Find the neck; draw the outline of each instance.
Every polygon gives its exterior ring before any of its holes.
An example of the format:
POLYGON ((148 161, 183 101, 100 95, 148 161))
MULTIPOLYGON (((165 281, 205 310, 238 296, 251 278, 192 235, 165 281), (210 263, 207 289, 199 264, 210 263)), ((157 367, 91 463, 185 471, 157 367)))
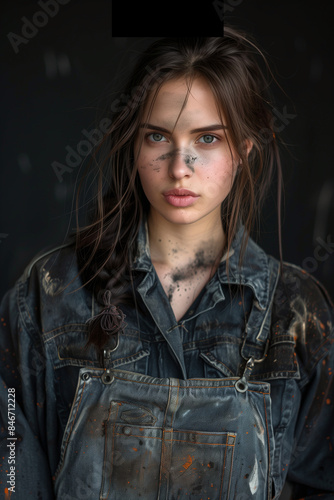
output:
POLYGON ((225 239, 223 228, 220 218, 202 219, 191 224, 174 224, 154 213, 150 212, 148 219, 148 227, 151 257, 153 264, 159 264, 171 268, 188 265, 191 263, 196 263, 201 266, 216 268, 219 264, 223 251, 225 239))

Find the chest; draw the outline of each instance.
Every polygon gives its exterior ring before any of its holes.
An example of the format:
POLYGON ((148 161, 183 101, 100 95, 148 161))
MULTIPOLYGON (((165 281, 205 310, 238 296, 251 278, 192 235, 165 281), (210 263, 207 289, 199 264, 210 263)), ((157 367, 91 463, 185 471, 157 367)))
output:
POLYGON ((187 266, 187 268, 176 268, 171 270, 160 264, 155 264, 154 266, 163 289, 168 299, 177 321, 179 321, 185 314, 200 294, 214 273, 214 269, 211 267, 207 267, 187 266))

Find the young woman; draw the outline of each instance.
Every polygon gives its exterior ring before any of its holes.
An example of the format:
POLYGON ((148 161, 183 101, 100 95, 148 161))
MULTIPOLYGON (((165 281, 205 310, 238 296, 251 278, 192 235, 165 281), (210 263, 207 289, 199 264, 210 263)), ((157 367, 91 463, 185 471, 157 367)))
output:
POLYGON ((2 302, 1 363, 2 458, 2 489, 8 497, 15 490, 15 498, 68 499, 264 499, 279 498, 287 478, 293 486, 293 498, 334 498, 333 412, 333 305, 324 288, 303 270, 267 255, 249 236, 275 168, 280 186, 280 160, 268 87, 264 57, 254 43, 236 29, 226 28, 224 38, 161 39, 148 48, 134 69, 124 93, 126 100, 115 102, 112 124, 102 143, 109 150, 100 172, 95 211, 90 222, 65 245, 36 257, 2 302))

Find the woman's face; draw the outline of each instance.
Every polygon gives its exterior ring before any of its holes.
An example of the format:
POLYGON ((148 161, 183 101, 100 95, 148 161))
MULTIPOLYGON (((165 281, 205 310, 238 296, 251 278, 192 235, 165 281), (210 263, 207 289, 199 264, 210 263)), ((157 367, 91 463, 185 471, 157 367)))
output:
POLYGON ((231 190, 237 168, 236 159, 232 157, 224 129, 225 125, 221 122, 214 97, 208 83, 202 78, 194 79, 187 102, 180 116, 179 115, 187 93, 187 85, 183 78, 165 82, 159 92, 148 120, 148 112, 150 101, 146 104, 142 123, 135 142, 135 151, 136 165, 144 192, 150 204, 151 215, 165 219, 174 224, 190 224, 204 219, 208 222, 216 223, 220 218, 220 210, 221 204, 231 190))

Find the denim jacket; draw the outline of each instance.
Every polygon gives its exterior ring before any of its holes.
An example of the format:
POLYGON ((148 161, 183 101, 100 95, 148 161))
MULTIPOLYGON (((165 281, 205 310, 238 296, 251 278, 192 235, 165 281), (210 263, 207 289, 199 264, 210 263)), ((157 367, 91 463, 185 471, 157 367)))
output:
POLYGON ((116 339, 110 337, 101 356, 93 346, 87 347, 87 322, 101 311, 101 307, 92 293, 82 285, 73 244, 64 245, 36 256, 12 289, 3 298, 1 309, 0 350, 1 445, 0 464, 1 498, 12 498, 49 500, 120 499, 170 500, 265 499, 279 498, 286 479, 293 485, 293 498, 334 498, 334 475, 333 304, 322 286, 300 268, 285 262, 282 268, 250 238, 241 267, 239 261, 243 228, 238 232, 230 253, 228 274, 224 258, 213 277, 181 320, 177 322, 151 261, 146 228, 142 225, 138 238, 138 252, 132 266, 139 277, 136 283, 136 309, 124 305, 126 326, 116 339))

